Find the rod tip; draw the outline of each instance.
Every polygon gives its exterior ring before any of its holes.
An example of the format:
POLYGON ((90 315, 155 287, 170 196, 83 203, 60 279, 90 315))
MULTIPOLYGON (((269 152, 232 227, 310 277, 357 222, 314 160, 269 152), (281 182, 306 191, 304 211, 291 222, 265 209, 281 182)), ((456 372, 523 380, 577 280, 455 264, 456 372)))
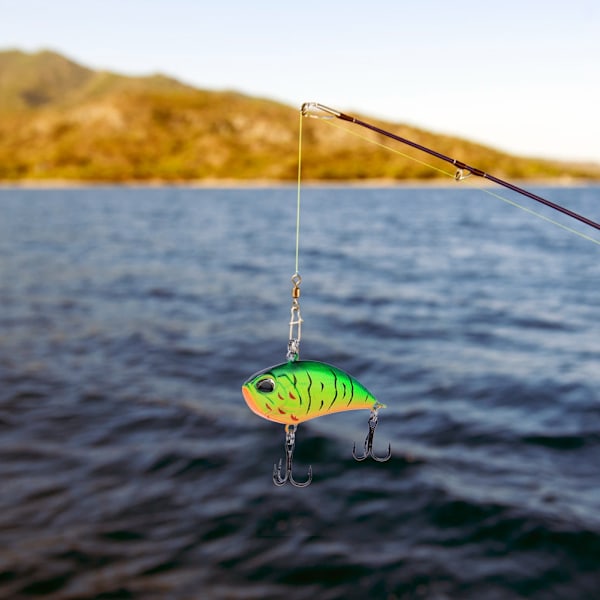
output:
POLYGON ((320 104, 316 102, 304 102, 301 107, 301 112, 302 116, 307 117, 325 119, 338 117, 342 114, 335 110, 320 104))

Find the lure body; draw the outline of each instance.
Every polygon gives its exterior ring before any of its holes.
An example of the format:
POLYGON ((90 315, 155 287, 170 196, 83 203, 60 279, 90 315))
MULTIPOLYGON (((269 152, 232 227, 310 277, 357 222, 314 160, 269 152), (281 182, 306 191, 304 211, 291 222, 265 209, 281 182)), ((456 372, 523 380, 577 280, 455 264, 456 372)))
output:
POLYGON ((243 384, 242 391, 245 401, 254 413, 266 419, 288 425, 297 424, 318 417, 342 411, 381 408, 386 406, 376 399, 367 388, 347 373, 331 365, 316 361, 302 361, 298 360, 272 366, 253 375, 243 384))

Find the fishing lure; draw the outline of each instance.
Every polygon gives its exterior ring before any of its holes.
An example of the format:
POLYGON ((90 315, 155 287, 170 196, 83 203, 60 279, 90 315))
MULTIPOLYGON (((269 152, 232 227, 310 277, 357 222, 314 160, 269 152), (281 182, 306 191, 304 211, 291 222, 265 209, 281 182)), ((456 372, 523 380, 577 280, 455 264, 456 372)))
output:
POLYGON ((299 423, 333 413, 352 410, 370 409, 369 432, 365 441, 364 455, 357 457, 355 444, 352 452, 355 459, 361 461, 370 456, 378 462, 387 461, 391 455, 391 446, 385 457, 378 457, 373 454, 372 446, 378 411, 386 406, 376 399, 367 388, 346 372, 325 362, 292 360, 266 369, 251 376, 242 386, 242 392, 249 409, 263 418, 286 425, 286 475, 281 477, 281 461, 274 469, 274 481, 277 486, 289 481, 298 488, 309 484, 312 478, 312 468, 309 469, 309 480, 301 485, 292 478, 292 462, 296 428, 299 423))
POLYGON ((369 431, 365 440, 363 456, 357 456, 355 444, 351 453, 358 462, 370 457, 379 462, 386 462, 391 456, 391 445, 385 457, 376 457, 373 452, 373 439, 378 420, 378 411, 386 406, 378 401, 369 390, 349 374, 331 365, 316 361, 296 361, 292 360, 263 370, 251 376, 242 386, 242 391, 245 401, 252 412, 268 420, 274 421, 285 425, 286 439, 286 475, 281 475, 281 461, 274 466, 273 477, 275 485, 282 485, 287 481, 298 487, 304 487, 312 481, 312 467, 309 468, 308 480, 302 484, 293 480, 292 465, 296 430, 299 423, 326 415, 344 411, 368 409, 372 412, 369 421, 369 431))
POLYGON ((302 321, 299 303, 301 277, 296 273, 292 278, 292 303, 287 358, 287 362, 264 369, 249 377, 242 386, 242 394, 250 410, 265 419, 285 425, 286 441, 286 471, 282 476, 282 461, 274 465, 273 478, 274 484, 280 486, 288 481, 296 487, 305 487, 312 482, 312 467, 309 467, 308 479, 301 483, 293 479, 292 467, 296 431, 299 424, 305 421, 337 412, 370 409, 369 429, 364 445, 364 453, 360 456, 356 454, 356 444, 351 452, 358 462, 370 457, 379 462, 386 462, 391 456, 391 445, 385 457, 377 457, 373 452, 373 439, 378 420, 378 411, 386 406, 377 400, 369 390, 353 377, 341 369, 322 362, 298 360, 302 321))

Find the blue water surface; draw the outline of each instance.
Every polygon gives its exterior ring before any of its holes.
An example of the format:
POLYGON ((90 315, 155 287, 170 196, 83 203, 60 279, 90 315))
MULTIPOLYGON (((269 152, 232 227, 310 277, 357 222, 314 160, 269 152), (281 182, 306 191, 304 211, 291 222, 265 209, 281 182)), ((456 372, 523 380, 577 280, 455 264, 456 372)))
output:
MULTIPOLYGON (((374 447, 381 454, 390 440, 393 456, 389 463, 354 462, 350 450, 366 436, 368 413, 358 410, 302 423, 298 429, 295 464, 300 481, 312 463, 314 482, 306 489, 272 486, 272 467, 284 455, 284 427, 258 418, 244 404, 239 387, 250 374, 285 359, 294 267, 296 190, 292 187, 225 189, 97 187, 65 189, 0 189, 0 598, 281 599, 490 599, 595 597, 600 583, 600 329, 597 294, 600 271, 600 246, 477 189, 455 188, 308 187, 303 190, 299 263, 303 325, 301 357, 332 363, 354 375, 388 406, 381 413, 374 447)), ((600 187, 536 188, 543 196, 600 221, 600 187)), ((598 240, 596 233, 529 203, 524 205, 598 240)))

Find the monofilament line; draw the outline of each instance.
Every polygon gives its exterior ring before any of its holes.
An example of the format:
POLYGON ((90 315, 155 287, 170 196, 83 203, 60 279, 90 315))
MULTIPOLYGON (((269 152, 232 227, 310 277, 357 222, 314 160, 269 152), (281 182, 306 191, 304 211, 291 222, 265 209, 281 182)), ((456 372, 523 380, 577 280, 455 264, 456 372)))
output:
POLYGON ((296 221, 295 261, 295 274, 299 274, 299 246, 300 224, 301 187, 302 152, 302 131, 303 115, 300 111, 299 120, 298 154, 297 192, 296 221))

